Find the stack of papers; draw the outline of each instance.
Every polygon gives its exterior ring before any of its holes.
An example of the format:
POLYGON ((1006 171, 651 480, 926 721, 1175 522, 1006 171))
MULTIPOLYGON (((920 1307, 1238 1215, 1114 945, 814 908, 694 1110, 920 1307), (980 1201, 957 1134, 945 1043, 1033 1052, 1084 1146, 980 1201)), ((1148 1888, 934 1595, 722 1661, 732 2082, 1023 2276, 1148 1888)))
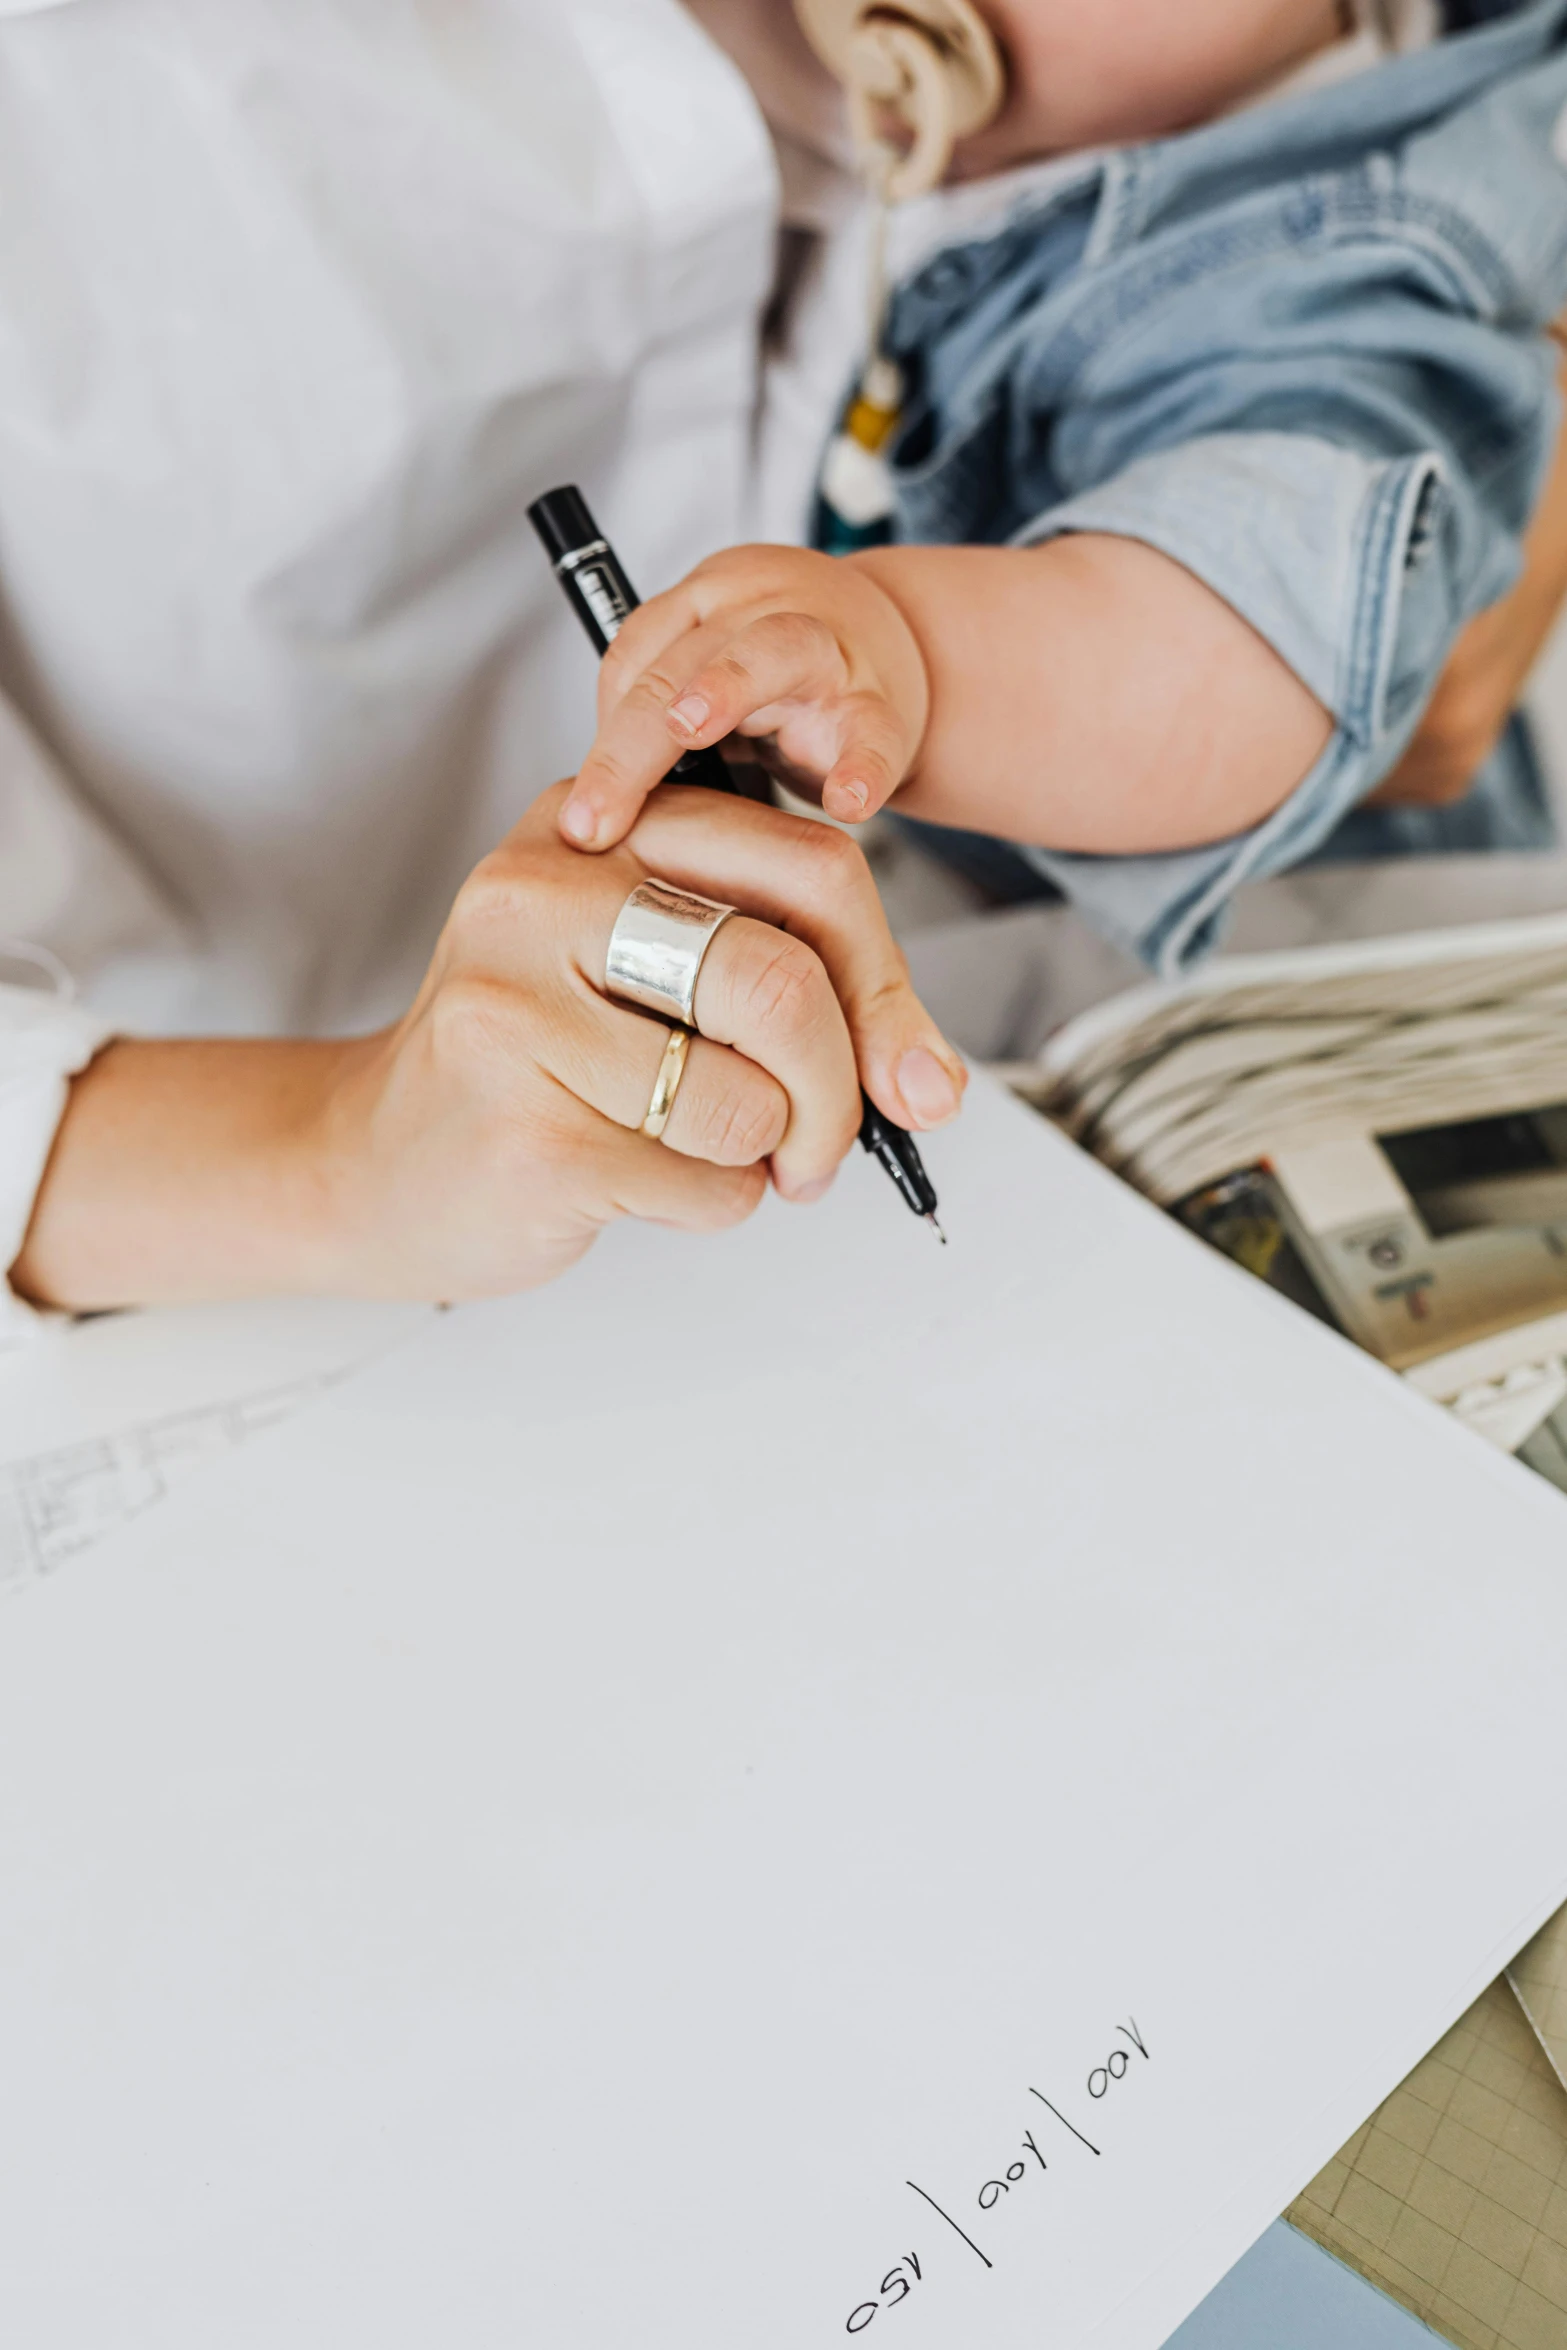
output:
POLYGON ((1229 959, 1184 986, 1137 990, 1070 1024, 1053 1039, 1023 1088, 1086 1147, 1233 1257, 1448 1403, 1503 1449, 1518 1451, 1559 1412, 1531 1463, 1567 1486, 1567 1058, 1567 918, 1553 917, 1295 954, 1229 959))

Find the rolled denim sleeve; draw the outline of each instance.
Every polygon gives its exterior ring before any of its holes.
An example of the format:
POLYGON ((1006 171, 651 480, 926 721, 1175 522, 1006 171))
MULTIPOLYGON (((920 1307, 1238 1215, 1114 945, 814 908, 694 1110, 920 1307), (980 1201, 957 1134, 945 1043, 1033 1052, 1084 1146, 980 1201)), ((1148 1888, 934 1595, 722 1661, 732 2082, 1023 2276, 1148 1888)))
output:
POLYGON ((1454 517, 1444 467, 1435 452, 1382 460, 1307 434, 1260 432, 1205 436, 1139 460, 1109 482, 1055 507, 1017 535, 1028 546, 1077 531, 1140 539, 1184 565, 1253 626, 1335 718, 1330 745, 1292 795, 1262 825, 1190 852, 1099 858, 1032 848, 1023 852, 1107 934, 1160 972, 1177 972, 1215 944, 1224 907, 1239 884, 1295 865, 1317 848, 1390 766, 1411 734, 1462 614, 1458 566, 1443 557, 1454 517))
POLYGON ((1324 755, 1283 805, 1252 831, 1187 852, 1119 860, 1024 851, 1104 931, 1159 970, 1175 971, 1214 943, 1224 902, 1239 884, 1309 856, 1394 767, 1441 676, 1458 631, 1511 586, 1559 430, 1558 350, 1546 329, 1567 304, 1567 0, 1534 0, 1512 23, 1346 82, 1109 158, 1090 188, 1060 191, 1049 215, 1020 210, 991 235, 939 256, 900 295, 893 332, 917 395, 894 456, 900 534, 907 539, 1034 545, 1069 532, 1109 533, 1153 545, 1198 577, 1258 631, 1332 715, 1335 733, 1324 755))

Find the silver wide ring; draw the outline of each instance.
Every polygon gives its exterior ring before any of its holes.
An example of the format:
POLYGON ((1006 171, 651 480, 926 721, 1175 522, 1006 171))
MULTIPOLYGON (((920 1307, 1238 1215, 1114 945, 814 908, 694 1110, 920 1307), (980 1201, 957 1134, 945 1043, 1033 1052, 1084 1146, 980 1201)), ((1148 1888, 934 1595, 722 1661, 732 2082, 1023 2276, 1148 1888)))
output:
POLYGON ((694 998, 702 962, 714 935, 735 908, 650 877, 631 891, 617 916, 607 952, 605 986, 609 995, 669 1017, 688 1028, 694 1027, 694 998))

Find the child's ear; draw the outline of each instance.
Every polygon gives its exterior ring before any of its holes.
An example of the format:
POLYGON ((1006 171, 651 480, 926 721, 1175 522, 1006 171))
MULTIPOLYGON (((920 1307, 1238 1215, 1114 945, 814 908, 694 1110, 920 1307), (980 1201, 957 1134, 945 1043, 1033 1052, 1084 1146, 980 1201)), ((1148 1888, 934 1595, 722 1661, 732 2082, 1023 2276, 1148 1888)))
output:
POLYGON ((886 201, 900 201, 932 190, 946 176, 955 143, 985 127, 999 111, 1007 89, 1003 58, 995 37, 970 0, 795 0, 796 13, 813 48, 847 90, 854 137, 869 180, 886 201))

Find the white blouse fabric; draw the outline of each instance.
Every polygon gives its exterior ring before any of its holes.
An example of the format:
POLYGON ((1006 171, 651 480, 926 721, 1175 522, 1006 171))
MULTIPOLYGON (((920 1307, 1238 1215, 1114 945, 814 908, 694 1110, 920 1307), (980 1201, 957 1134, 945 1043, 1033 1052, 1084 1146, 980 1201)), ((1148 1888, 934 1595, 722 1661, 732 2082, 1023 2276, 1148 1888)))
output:
MULTIPOLYGON (((663 584, 740 535, 760 314, 771 276, 777 189, 768 135, 739 73, 674 0, 64 0, 0 3, 0 1269, 14 1258, 72 1073, 108 1033, 330 1033, 378 1024, 407 1004, 461 877, 549 781, 573 768, 593 730, 594 670, 525 520, 528 501, 558 480, 581 480, 642 584, 663 584)), ((28 1319, 0 1280, 0 1342, 28 1319)))

